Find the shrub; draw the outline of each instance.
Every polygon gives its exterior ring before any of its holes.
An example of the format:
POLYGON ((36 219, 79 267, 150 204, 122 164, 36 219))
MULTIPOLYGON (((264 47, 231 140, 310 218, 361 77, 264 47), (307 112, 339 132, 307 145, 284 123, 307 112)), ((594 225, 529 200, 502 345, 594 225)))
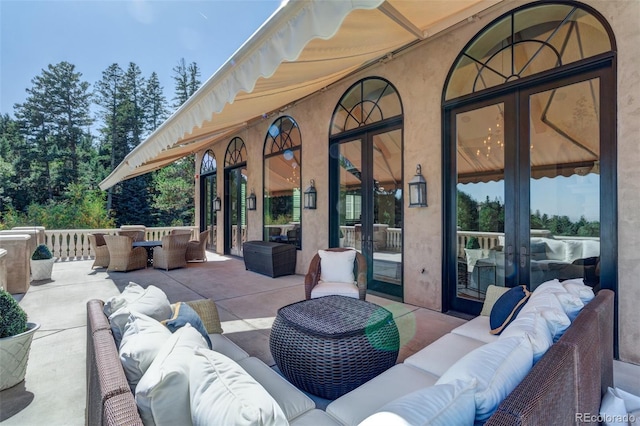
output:
POLYGON ((27 331, 27 315, 10 293, 3 289, 0 289, 0 338, 10 337, 27 331))
POLYGON ((47 246, 43 244, 40 244, 36 249, 32 255, 31 259, 34 260, 40 260, 51 259, 53 256, 51 252, 47 246))
POLYGON ((477 237, 473 236, 467 240, 466 247, 468 249, 479 249, 480 247, 480 245, 477 237))

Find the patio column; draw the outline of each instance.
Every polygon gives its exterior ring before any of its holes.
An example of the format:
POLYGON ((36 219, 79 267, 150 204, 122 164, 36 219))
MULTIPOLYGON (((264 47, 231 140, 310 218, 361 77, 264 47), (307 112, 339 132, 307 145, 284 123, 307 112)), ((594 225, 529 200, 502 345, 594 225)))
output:
POLYGON ((11 294, 24 293, 28 291, 30 284, 30 264, 29 260, 31 255, 30 249, 32 237, 26 234, 16 235, 0 233, 0 248, 5 249, 7 253, 4 257, 6 266, 6 285, 5 289, 11 294))
POLYGON ((37 247, 38 243, 38 239, 39 231, 30 226, 28 229, 17 230, 11 229, 13 230, 4 230, 0 231, 0 235, 27 235, 32 236, 28 242, 28 260, 37 247))
POLYGON ((45 227, 43 226, 27 226, 23 227, 13 227, 12 230, 27 231, 35 230, 36 232, 36 245, 45 244, 46 244, 46 242, 45 227))

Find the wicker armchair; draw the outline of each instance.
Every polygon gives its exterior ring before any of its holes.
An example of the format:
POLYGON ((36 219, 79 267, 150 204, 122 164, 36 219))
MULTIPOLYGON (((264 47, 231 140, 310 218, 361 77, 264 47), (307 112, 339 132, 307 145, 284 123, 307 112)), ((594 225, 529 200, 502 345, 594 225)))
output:
POLYGON ((165 235, 162 239, 162 247, 156 247, 153 252, 153 264, 154 268, 159 268, 167 270, 187 266, 186 257, 187 246, 190 236, 189 234, 177 234, 175 235, 165 235))
POLYGON ((128 230, 126 231, 118 231, 118 235, 123 236, 127 236, 131 238, 133 242, 144 241, 145 241, 145 231, 139 230, 128 230))
POLYGON ((200 261, 205 262, 207 261, 206 252, 206 245, 209 235, 209 231, 205 230, 199 234, 199 240, 192 240, 188 242, 186 254, 186 261, 200 261))
POLYGON ((98 233, 93 234, 91 232, 88 236, 90 244, 91 249, 94 255, 94 262, 91 268, 100 267, 105 268, 109 266, 110 257, 108 248, 105 241, 104 236, 106 234, 98 233))
POLYGON ((188 234, 191 235, 192 231, 189 229, 179 229, 175 228, 170 231, 170 235, 188 234))
POLYGON ((104 239, 108 248, 110 260, 107 271, 120 271, 124 272, 132 270, 146 268, 147 264, 147 253, 144 247, 132 248, 133 239, 125 235, 105 235, 104 239))
MULTIPOLYGON (((354 274, 356 278, 356 283, 358 291, 358 296, 360 300, 365 300, 367 284, 367 269, 366 260, 362 254, 356 251, 356 254, 354 264, 354 274)), ((317 286, 320 281, 321 271, 321 260, 319 255, 317 252, 311 261, 308 272, 305 277, 305 296, 306 300, 311 299, 311 294, 314 287, 317 286)), ((342 252, 354 249, 344 248, 330 248, 326 251, 342 252)))

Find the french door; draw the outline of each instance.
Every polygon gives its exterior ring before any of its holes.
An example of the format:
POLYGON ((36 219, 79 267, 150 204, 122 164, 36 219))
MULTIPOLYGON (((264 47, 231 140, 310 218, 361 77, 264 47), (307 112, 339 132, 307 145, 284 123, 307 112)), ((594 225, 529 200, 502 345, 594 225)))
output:
POLYGON ((547 280, 582 278, 586 284, 599 288, 601 264, 609 271, 614 263, 613 239, 607 239, 602 230, 615 224, 614 213, 602 206, 615 200, 615 191, 600 190, 614 186, 615 182, 601 176, 601 167, 612 162, 613 149, 602 149, 611 134, 612 112, 611 99, 604 88, 611 84, 606 73, 592 71, 527 87, 505 91, 445 111, 449 137, 450 185, 447 189, 451 205, 445 243, 449 309, 478 314, 489 284, 510 287, 525 284, 531 290, 547 280))
POLYGON ((330 216, 330 236, 331 246, 352 247, 361 252, 367 261, 367 276, 368 290, 385 294, 401 300, 403 293, 402 272, 403 268, 402 239, 402 190, 403 186, 402 169, 402 129, 400 124, 357 133, 332 142, 331 150, 332 154, 330 182, 330 205, 335 207, 330 216))
POLYGON ((246 201, 247 187, 247 171, 246 166, 225 169, 225 205, 226 209, 225 220, 225 254, 242 256, 242 244, 245 240, 247 223, 247 210, 246 201))
POLYGON ((201 192, 203 199, 201 203, 201 219, 200 230, 207 230, 209 235, 207 242, 207 249, 216 251, 217 229, 217 213, 214 207, 214 200, 217 195, 217 175, 215 174, 206 175, 201 177, 201 192))

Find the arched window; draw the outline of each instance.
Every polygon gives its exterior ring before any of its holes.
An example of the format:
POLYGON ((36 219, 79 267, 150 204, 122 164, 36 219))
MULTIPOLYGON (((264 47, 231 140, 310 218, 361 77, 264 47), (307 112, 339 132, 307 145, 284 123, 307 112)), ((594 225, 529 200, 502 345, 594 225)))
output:
POLYGON ((200 171, 200 175, 205 175, 211 173, 215 173, 217 170, 217 165, 215 155, 212 150, 207 150, 204 154, 202 159, 200 171))
POLYGON ((548 280, 582 279, 589 286, 616 287, 616 188, 615 69, 616 48, 613 33, 605 19, 594 9, 576 2, 535 2, 517 8, 496 19, 475 36, 461 52, 450 71, 442 96, 444 119, 443 179, 445 199, 447 247, 444 283, 448 297, 447 308, 477 314, 489 284, 512 287, 526 283, 530 291, 548 280))
POLYGON ((299 250, 301 246, 301 133, 295 120, 287 115, 277 119, 269 128, 265 137, 264 150, 264 240, 294 244, 299 250))
POLYGON ((245 145, 243 139, 236 137, 232 139, 227 148, 225 156, 225 168, 243 164, 246 163, 247 153, 245 145))

